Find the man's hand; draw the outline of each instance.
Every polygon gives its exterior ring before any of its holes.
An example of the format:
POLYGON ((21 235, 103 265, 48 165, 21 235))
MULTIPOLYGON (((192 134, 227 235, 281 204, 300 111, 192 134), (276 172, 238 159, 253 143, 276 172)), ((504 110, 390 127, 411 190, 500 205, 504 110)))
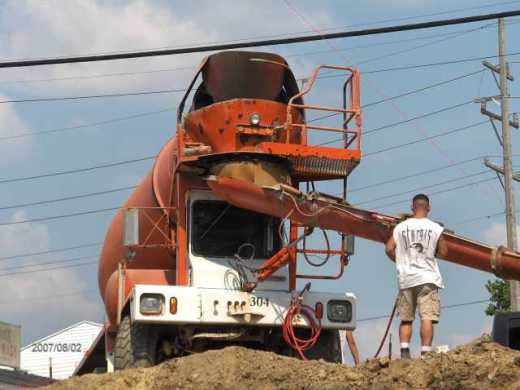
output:
POLYGON ((385 252, 391 261, 395 262, 395 254, 396 244, 394 239, 393 236, 386 242, 385 247, 385 252))
POLYGON ((448 250, 447 245, 445 240, 441 235, 439 239, 437 244, 436 257, 445 258, 445 257, 447 254, 448 250))

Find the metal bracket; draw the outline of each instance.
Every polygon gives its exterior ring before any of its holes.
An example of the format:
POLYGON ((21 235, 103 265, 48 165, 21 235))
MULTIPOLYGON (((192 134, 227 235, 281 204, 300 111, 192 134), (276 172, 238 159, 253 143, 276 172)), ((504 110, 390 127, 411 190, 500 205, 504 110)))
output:
MULTIPOLYGON (((497 65, 493 64, 488 61, 484 61, 483 60, 482 65, 492 71, 493 76, 494 74, 495 73, 500 74, 500 67, 497 65)), ((511 81, 514 81, 514 77, 510 74, 509 70, 509 66, 507 66, 507 79, 511 81)))
MULTIPOLYGON (((488 102, 495 99, 497 97, 493 96, 495 97, 490 97, 478 98, 474 99, 475 104, 476 103, 480 103, 481 105, 481 110, 480 110, 482 114, 487 116, 492 120, 502 121, 502 117, 499 115, 491 111, 487 110, 487 102, 488 102)), ((519 121, 517 113, 513 113, 512 116, 513 116, 512 120, 509 120, 509 125, 517 129, 519 128, 519 121)), ((500 142, 502 142, 501 139, 500 142)), ((498 137, 498 132, 497 135, 498 137)))
MULTIPOLYGON (((488 158, 484 158, 484 165, 497 173, 502 184, 503 187, 504 185, 502 182, 501 176, 498 174, 504 175, 504 171, 503 167, 494 164, 490 162, 488 158)), ((515 172, 517 173, 513 173, 512 177, 514 181, 520 182, 520 172, 515 172)))

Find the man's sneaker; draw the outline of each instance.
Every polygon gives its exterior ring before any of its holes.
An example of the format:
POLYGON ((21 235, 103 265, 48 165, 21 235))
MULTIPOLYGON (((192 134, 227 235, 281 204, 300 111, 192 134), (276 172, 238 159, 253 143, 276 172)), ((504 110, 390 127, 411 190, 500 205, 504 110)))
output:
POLYGON ((403 359, 407 360, 411 359, 410 349, 408 348, 401 348, 401 359, 403 359))

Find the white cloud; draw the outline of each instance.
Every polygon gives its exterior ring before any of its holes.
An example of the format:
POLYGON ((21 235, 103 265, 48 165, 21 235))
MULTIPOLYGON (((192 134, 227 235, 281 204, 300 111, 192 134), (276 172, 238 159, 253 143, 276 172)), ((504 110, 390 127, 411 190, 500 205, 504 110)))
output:
MULTIPOLYGON (((24 133, 31 132, 30 126, 20 117, 15 109, 13 104, 6 103, 4 104, 0 104, 0 138, 2 137, 15 136, 24 133)), ((13 140, 13 141, 0 146, 0 161, 1 163, 16 161, 24 157, 34 145, 30 137, 13 140)), ((8 100, 10 97, 0 94, 0 101, 8 100)))
MULTIPOLYGON (((68 323, 85 319, 99 319, 100 308, 99 304, 88 299, 86 295, 80 292, 90 288, 80 273, 86 267, 57 269, 43 272, 26 273, 22 272, 51 267, 47 265, 31 268, 7 269, 13 267, 30 265, 57 260, 53 255, 35 257, 19 258, 0 263, 0 274, 9 273, 15 273, 9 276, 0 276, 0 306, 3 320, 20 323, 29 334, 38 334, 38 328, 56 321, 63 323, 68 323), (74 296, 66 296, 72 292, 77 292, 74 296)), ((45 224, 38 223, 27 223, 0 227, 0 246, 2 256, 17 255, 23 253, 45 251, 49 249, 49 231, 45 224)), ((10 222, 16 222, 26 219, 25 211, 19 211, 12 215, 10 222)))
MULTIPOLYGON (((39 224, 17 224, 15 225, 9 225, 0 227, 0 246, 2 256, 11 256, 26 252, 37 252, 47 250, 49 246, 49 234, 45 225, 39 224)), ((19 210, 13 214, 9 222, 18 222, 27 219, 24 210, 19 210)))
MULTIPOLYGON (((50 1, 21 1, 5 3, 0 9, 0 35, 0 55, 5 59, 15 59, 79 55, 95 53, 141 50, 186 45, 199 45, 204 43, 308 30, 308 27, 282 7, 258 3, 202 0, 195 4, 187 3, 177 7, 167 2, 136 0, 123 1, 75 0, 57 3, 50 1), (269 20, 269 30, 265 29, 265 23, 247 23, 253 13, 255 20, 269 20)), ((0 100, 9 96, 26 97, 66 96, 112 92, 148 90, 186 87, 196 69, 187 69, 176 72, 160 72, 122 77, 89 77, 94 75, 183 68, 197 65, 207 53, 129 60, 72 64, 26 68, 3 69, 0 73, 0 100), (76 76, 85 78, 47 82, 25 83, 12 83, 17 80, 41 80, 76 76)), ((28 126, 18 115, 11 105, 2 105, 0 112, 0 136, 30 132, 28 126)), ((28 153, 27 146, 36 143, 30 136, 5 143, 9 149, 0 144, 0 162, 28 153)), ((304 57, 290 57, 290 61, 298 77, 310 74, 313 67, 312 60, 304 57)), ((313 21, 322 26, 333 24, 323 7, 314 6, 313 21)), ((148 96, 146 100, 159 99, 174 107, 181 94, 148 96)), ((93 121, 77 117, 67 118, 64 126, 93 121)), ((275 51, 284 50, 278 47, 262 47, 254 50, 275 51)), ((131 99, 128 103, 133 104, 143 101, 131 99)), ((53 116, 53 120, 64 120, 59 116, 53 116)), ((311 10, 306 9, 305 13, 310 14, 311 10)))
MULTIPOLYGON (((78 55, 94 53, 141 50, 186 45, 199 45, 204 43, 241 38, 246 35, 251 37, 296 31, 309 30, 295 17, 287 18, 287 11, 280 7, 256 5, 246 2, 225 2, 199 1, 196 6, 189 3, 178 7, 165 3, 136 0, 122 2, 93 0, 61 1, 59 6, 50 2, 17 1, 7 3, 0 12, 0 25, 9 31, 7 39, 0 43, 0 52, 4 58, 27 58, 78 55), (247 23, 253 12, 255 20, 269 20, 269 30, 265 29, 265 23, 247 23)), ((37 79, 106 73, 182 67, 198 64, 205 53, 134 60, 77 64, 4 71, 2 79, 37 79)), ((150 77, 142 76, 98 78, 49 83, 16 84, 16 90, 29 94, 38 94, 38 89, 43 88, 47 91, 51 87, 54 94, 69 92, 115 89, 125 90, 138 89, 144 86, 184 87, 193 71, 157 73, 150 77)), ((321 25, 331 25, 328 14, 318 7, 313 18, 321 25)), ((297 67, 308 70, 304 61, 296 61, 297 67)), ((259 48, 259 50, 272 50, 273 48, 259 48)))
MULTIPOLYGON (((26 58, 63 56, 120 51, 138 50, 168 46, 174 42, 203 41, 211 37, 187 18, 176 17, 169 9, 156 3, 137 0, 117 4, 104 1, 79 0, 63 2, 58 7, 49 2, 34 2, 20 1, 7 3, 0 17, 0 22, 11 27, 9 39, 5 41, 2 50, 4 58, 26 58), (16 25, 11 24, 13 20, 18 21, 16 25)), ((142 61, 122 61, 54 66, 17 71, 10 71, 19 79, 59 78, 71 75, 84 75, 100 73, 126 72, 152 66, 161 61, 155 60, 146 60, 144 67, 142 61)), ((134 88, 138 88, 141 83, 150 80, 145 77, 126 77, 122 78, 89 79, 48 84, 39 84, 19 85, 20 89, 29 94, 34 87, 52 88, 54 92, 100 89, 106 90, 108 86, 134 88)), ((193 61, 180 56, 168 61, 169 67, 191 65, 193 61)), ((163 75, 165 79, 172 76, 168 73, 163 75)))
MULTIPOLYGON (((491 245, 506 245, 507 241, 506 230, 506 226, 502 223, 494 223, 482 233, 483 239, 485 242, 491 245)), ((517 239, 520 243, 520 226, 517 225, 517 239)))

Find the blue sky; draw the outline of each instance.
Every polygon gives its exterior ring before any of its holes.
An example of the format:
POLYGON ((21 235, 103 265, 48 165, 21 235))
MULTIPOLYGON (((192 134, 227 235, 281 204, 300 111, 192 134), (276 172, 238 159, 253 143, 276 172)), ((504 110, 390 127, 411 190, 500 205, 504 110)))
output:
MULTIPOLYGON (((3 60, 74 55, 181 46, 285 34, 386 25, 382 21, 409 17, 413 19, 386 22, 392 24, 518 9, 520 1, 456 1, 411 0, 321 1, 290 1, 291 8, 279 1, 196 1, 100 1, 18 0, 0 2, 0 52, 3 60), (449 13, 443 12, 471 7, 480 7, 449 13)), ((455 109, 376 132, 362 138, 364 158, 349 180, 352 189, 467 160, 475 160, 440 171, 353 192, 350 201, 389 213, 408 212, 409 194, 378 200, 374 199, 426 187, 425 193, 462 188, 432 195, 432 218, 466 236, 492 243, 504 242, 504 216, 461 223, 465 220, 504 211, 502 188, 477 157, 500 154, 500 148, 489 123, 386 152, 374 152, 483 121, 478 104, 467 104, 455 109), (435 185, 453 179, 450 183, 435 185)), ((0 179, 16 178, 155 155, 175 130, 174 110, 180 94, 169 94, 53 102, 0 103, 0 179), (55 133, 3 140, 2 137, 93 123, 166 109, 172 110, 108 124, 55 133)), ((307 77, 319 63, 359 65, 362 72, 362 100, 364 104, 481 70, 480 60, 400 71, 370 72, 389 68, 493 55, 497 53, 497 23, 488 22, 374 36, 262 48, 286 56, 298 77, 307 77)), ((185 88, 203 54, 181 56, 5 70, 0 70, 0 100, 185 88)), ((96 264, 70 268, 0 277, 1 320, 22 325, 24 344, 81 319, 103 321, 103 310, 97 290, 96 264)), ((112 214, 108 212, 70 218, 0 227, 0 257, 101 242, 112 214)), ((152 160, 83 173, 0 185, 1 207, 135 185, 150 168, 152 160)), ((358 316, 363 318, 389 313, 396 293, 395 271, 379 244, 358 240, 355 254, 345 276, 340 281, 318 284, 314 288, 353 292, 359 297, 358 316)), ((363 130, 370 130, 474 99, 499 93, 489 72, 483 72, 422 92, 364 109, 363 130)), ((0 210, 0 223, 120 206, 129 193, 123 192, 32 207, 0 210)), ((491 320, 484 315, 484 304, 445 310, 435 343, 456 345, 489 330, 491 320)), ((452 304, 488 298, 484 286, 489 274, 441 262, 446 288, 442 293, 443 304, 452 304)), ((97 255, 99 248, 94 246, 66 252, 0 261, 0 269, 97 255)), ((357 334, 364 358, 374 351, 384 325, 384 321, 361 321, 357 334)), ((308 101, 333 104, 340 102, 338 81, 320 81, 308 101)), ((507 20, 507 52, 520 52, 516 37, 520 32, 518 18, 507 20)), ((331 193, 339 192, 339 183, 325 183, 318 188, 331 193)), ((511 72, 520 78, 520 63, 511 63, 511 72)), ((518 133, 513 129, 513 153, 518 151, 518 133)), ((510 95, 520 96, 520 88, 513 82, 510 95)), ((511 100, 511 111, 520 111, 518 100, 511 100)), ((333 138, 322 135, 312 138, 317 142, 333 138)), ((95 262, 95 258, 78 261, 72 264, 95 262)), ((490 107, 498 113, 499 105, 490 102, 490 107)), ((38 267, 0 272, 29 271, 38 267)), ((520 54, 508 60, 520 62, 520 54)))

